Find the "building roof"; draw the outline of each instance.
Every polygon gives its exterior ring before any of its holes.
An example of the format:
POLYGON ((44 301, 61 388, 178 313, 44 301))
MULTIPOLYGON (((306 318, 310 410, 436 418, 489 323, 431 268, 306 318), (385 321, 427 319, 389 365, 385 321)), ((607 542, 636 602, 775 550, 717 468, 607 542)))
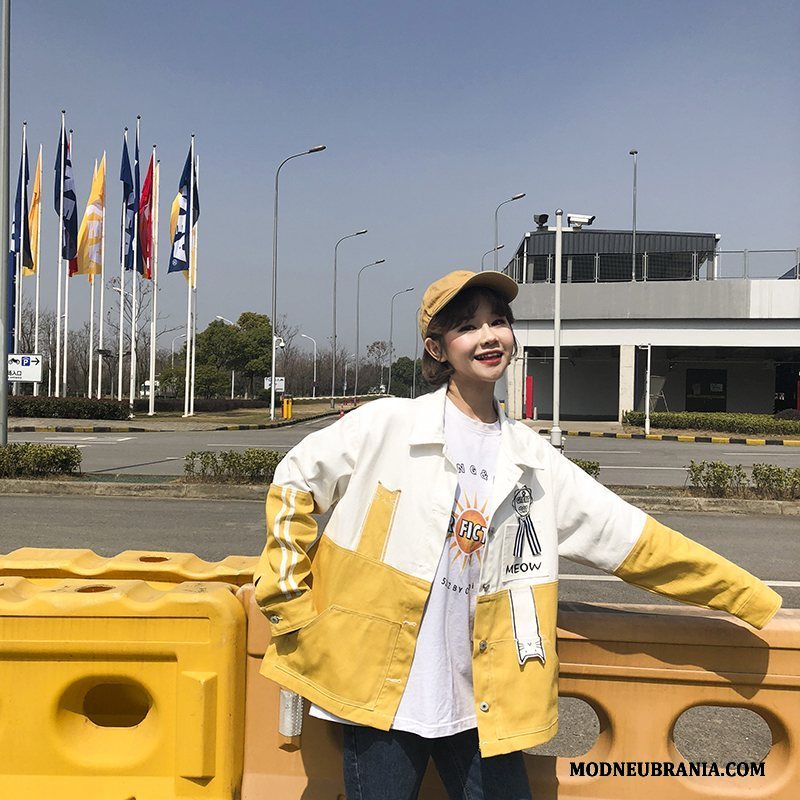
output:
MULTIPOLYGON (((716 233, 656 231, 636 231, 636 253, 652 252, 656 253, 698 252, 701 258, 710 256, 715 252, 718 240, 716 233)), ((562 247, 564 255, 593 254, 630 254, 632 250, 632 230, 605 230, 588 228, 578 231, 571 231, 562 238, 562 247)), ((527 238, 527 255, 546 255, 555 252, 555 232, 544 229, 537 229, 526 234, 518 247, 516 255, 522 258, 527 238)))

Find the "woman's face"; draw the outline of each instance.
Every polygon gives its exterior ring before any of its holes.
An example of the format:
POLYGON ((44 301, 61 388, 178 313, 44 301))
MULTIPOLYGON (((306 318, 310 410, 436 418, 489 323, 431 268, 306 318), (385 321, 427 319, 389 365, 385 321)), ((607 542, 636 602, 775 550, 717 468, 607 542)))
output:
POLYGON ((444 334, 443 339, 443 347, 440 352, 434 341, 430 339, 426 340, 426 348, 430 342, 435 351, 428 349, 434 357, 441 356, 454 368, 453 380, 470 383, 496 383, 502 376, 509 364, 512 357, 514 345, 514 337, 512 328, 506 317, 494 313, 487 299, 481 299, 475 313, 444 334))

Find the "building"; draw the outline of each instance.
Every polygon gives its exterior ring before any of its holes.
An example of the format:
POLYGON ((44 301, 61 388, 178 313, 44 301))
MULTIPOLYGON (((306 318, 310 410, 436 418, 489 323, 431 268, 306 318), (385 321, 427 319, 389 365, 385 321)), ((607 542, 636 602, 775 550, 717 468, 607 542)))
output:
MULTIPOLYGON (((721 250, 717 234, 646 231, 636 232, 635 258, 631 231, 564 228, 562 251, 561 419, 621 420, 625 410, 644 409, 647 345, 651 348, 651 409, 772 413, 783 408, 800 408, 800 250, 730 251, 721 250)), ((507 402, 511 416, 552 419, 552 399, 555 231, 543 225, 525 235, 505 271, 521 285, 514 306, 519 353, 508 373, 507 402)))

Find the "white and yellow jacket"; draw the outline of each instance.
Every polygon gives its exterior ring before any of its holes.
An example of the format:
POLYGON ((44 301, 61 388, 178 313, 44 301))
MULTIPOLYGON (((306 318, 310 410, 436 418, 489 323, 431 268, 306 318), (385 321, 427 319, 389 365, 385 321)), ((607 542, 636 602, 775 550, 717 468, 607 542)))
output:
MULTIPOLYGON (((443 548, 457 486, 457 472, 447 453, 443 429, 445 388, 414 400, 383 399, 364 405, 327 428, 309 435, 280 462, 266 500, 267 542, 256 572, 256 599, 271 623, 272 635, 261 673, 339 717, 388 731, 407 681, 422 614, 443 548), (313 516, 335 508, 321 537, 313 516)), ((506 418, 501 411, 501 446, 486 518, 488 522, 473 631, 473 681, 481 754, 488 757, 533 746, 552 738, 557 730, 557 685, 556 622, 559 555, 613 573, 631 584, 697 605, 727 610, 760 629, 780 607, 780 596, 748 572, 656 521, 596 482, 525 425, 506 418)))

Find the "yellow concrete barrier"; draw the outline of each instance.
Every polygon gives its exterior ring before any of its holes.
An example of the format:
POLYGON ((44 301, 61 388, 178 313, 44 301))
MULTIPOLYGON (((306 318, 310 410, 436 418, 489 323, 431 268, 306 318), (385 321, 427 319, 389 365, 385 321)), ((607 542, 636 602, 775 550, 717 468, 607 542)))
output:
POLYGON ((236 800, 240 788, 244 713, 244 673, 245 617, 230 585, 186 582, 163 592, 141 581, 112 581, 58 580, 44 586, 20 577, 2 577, 0 587, 0 798, 29 798, 149 800, 195 799, 236 800))
MULTIPOLYGON (((620 800, 646 797, 650 800, 713 800, 743 797, 776 800, 795 800, 800 782, 800 610, 781 611, 765 631, 757 632, 727 615, 688 607, 591 605, 562 603, 559 608, 560 693, 584 699, 595 711, 600 721, 600 736, 589 752, 577 758, 525 755, 531 789, 536 800, 620 800), (593 764, 639 762, 686 763, 671 739, 675 722, 685 710, 698 705, 727 705, 751 709, 767 720, 774 744, 764 763, 765 777, 571 777, 571 763, 593 764)), ((306 716, 301 737, 286 739, 278 734, 279 688, 258 673, 269 638, 269 627, 254 601, 251 586, 237 590, 248 617, 246 719, 242 800, 319 800, 344 799, 339 726, 306 716)), ((420 796, 424 800, 444 800, 447 796, 433 768, 429 768, 420 796)))
POLYGON ((0 556, 0 576, 9 575, 38 579, 61 578, 86 578, 110 580, 144 580, 150 582, 170 584, 186 581, 215 581, 241 586, 252 581, 258 558, 253 556, 230 556, 218 562, 208 562, 193 554, 129 550, 112 557, 102 557, 87 549, 51 549, 25 547, 0 556))

